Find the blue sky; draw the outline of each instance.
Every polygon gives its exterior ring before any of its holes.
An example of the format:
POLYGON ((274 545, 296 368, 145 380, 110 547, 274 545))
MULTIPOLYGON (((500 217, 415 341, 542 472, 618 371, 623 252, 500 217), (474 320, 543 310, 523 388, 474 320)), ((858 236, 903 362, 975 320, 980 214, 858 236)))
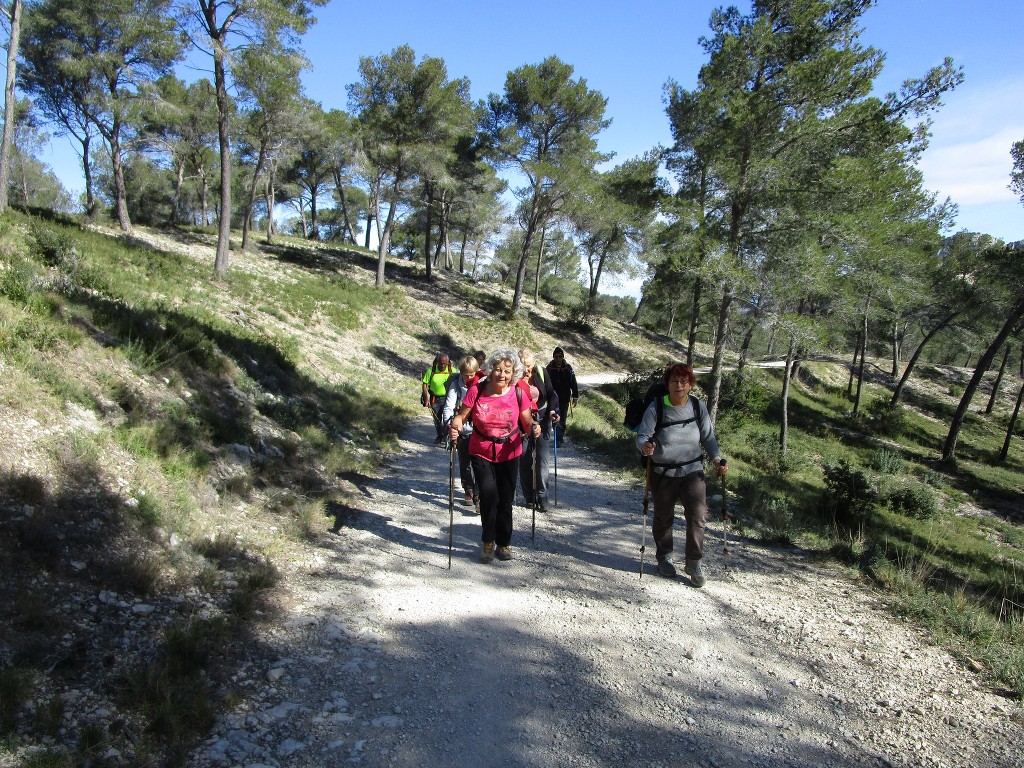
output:
MULTIPOLYGON (((611 126, 599 136, 600 148, 622 161, 671 140, 662 100, 664 82, 671 78, 690 89, 706 57, 697 40, 707 32, 710 12, 723 4, 706 0, 618 0, 523 0, 508 4, 461 0, 437 3, 390 0, 371 14, 355 3, 334 0, 316 11, 318 22, 305 37, 305 48, 313 68, 302 76, 307 95, 328 108, 347 108, 347 85, 357 80, 359 57, 384 54, 405 43, 418 54, 444 58, 450 77, 469 77, 474 100, 502 90, 507 72, 553 54, 575 67, 576 75, 607 97, 611 126)), ((1024 35, 1024 4, 1017 0, 882 0, 863 17, 862 42, 886 52, 886 65, 877 87, 881 94, 896 89, 903 80, 918 77, 950 55, 965 70, 965 80, 934 117, 931 144, 921 163, 927 188, 959 204, 956 228, 984 232, 1009 241, 1024 239, 1024 206, 1008 189, 1011 143, 1024 138, 1024 71, 1018 54, 1024 35)), ((82 189, 76 156, 66 147, 57 146, 44 158, 71 189, 82 189)), ((737 5, 746 11, 750 4, 744 0, 737 5)))

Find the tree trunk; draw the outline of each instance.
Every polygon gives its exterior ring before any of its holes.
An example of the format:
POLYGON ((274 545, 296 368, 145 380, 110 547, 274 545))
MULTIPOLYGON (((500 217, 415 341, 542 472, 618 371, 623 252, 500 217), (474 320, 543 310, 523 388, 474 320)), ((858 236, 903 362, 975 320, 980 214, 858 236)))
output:
POLYGON ((853 385, 855 378, 855 373, 857 369, 857 364, 861 349, 862 332, 858 331, 852 360, 850 366, 850 373, 848 381, 847 396, 848 399, 852 399, 853 395, 853 385))
POLYGON ((541 269, 544 253, 544 249, 546 237, 546 225, 542 227, 540 235, 540 242, 538 250, 536 268, 534 278, 535 278, 534 293, 534 304, 539 305, 539 290, 541 269))
POLYGON ((696 277, 693 288, 691 313, 687 336, 687 350, 686 363, 692 366, 693 362, 693 356, 697 333, 699 325, 699 313, 702 290, 702 281, 696 277))
POLYGON ((987 416, 992 413, 998 394, 1011 349, 1009 344, 1005 349, 1003 358, 999 368, 985 412, 987 416))
POLYGON ((272 244, 273 230, 274 232, 273 221, 274 190, 272 177, 268 176, 265 187, 265 200, 268 213, 266 231, 266 242, 268 245, 272 244))
POLYGON ((894 320, 892 332, 892 360, 891 377, 895 380, 899 374, 899 366, 901 358, 901 335, 898 321, 894 320))
POLYGON ((516 272, 516 279, 510 313, 514 315, 519 313, 521 306, 524 283, 533 241, 538 225, 542 223, 540 210, 541 206, 539 184, 535 184, 530 209, 526 220, 527 224, 518 266, 516 272))
POLYGON ((375 283, 375 287, 382 288, 385 283, 385 266, 390 238, 395 222, 401 186, 403 180, 401 174, 396 174, 392 187, 392 193, 389 202, 388 214, 383 227, 380 225, 379 208, 374 217, 377 223, 378 239, 378 265, 375 283))
POLYGON ((10 174, 10 161, 14 137, 16 97, 15 90, 17 70, 17 60, 20 41, 20 30, 23 5, 22 0, 12 0, 9 13, 10 33, 7 50, 4 119, 2 139, 0 139, 0 214, 8 209, 8 186, 10 174))
POLYGON ((259 178, 265 164, 267 141, 263 140, 260 144, 256 165, 254 169, 248 197, 246 204, 242 225, 242 234, 241 249, 243 252, 248 250, 252 214, 256 200, 259 178))
POLYGON ((85 134, 81 140, 82 148, 82 160, 86 202, 86 216, 91 219, 96 215, 98 204, 95 196, 91 165, 91 138, 87 128, 85 134))
POLYGON ((1008 426, 1003 446, 999 454, 998 460, 1003 463, 1007 458, 1011 441, 1014 431, 1016 422, 1024 396, 1024 382, 1022 382, 1008 426))
POLYGON ((756 329, 756 321, 752 320, 748 325, 748 327, 744 335, 740 350, 737 366, 737 371, 741 373, 745 365, 747 357, 754 333, 756 329))
POLYGON ((355 239, 354 230, 351 223, 351 218, 347 203, 347 197, 343 180, 340 173, 336 169, 335 174, 335 185, 341 210, 343 227, 342 226, 341 240, 344 244, 346 240, 355 246, 355 239))
POLYGON ((218 135, 220 155, 220 164, 221 198, 217 247, 215 261, 215 271, 220 277, 226 275, 229 263, 231 204, 231 164, 229 124, 229 103, 227 91, 223 40, 214 39, 213 43, 216 99, 218 110, 218 135))
POLYGON ((460 248, 459 263, 459 272, 461 276, 465 271, 465 252, 468 240, 468 227, 463 230, 460 248))
POLYGON ((958 434, 962 426, 971 400, 980 383, 982 377, 988 369, 998 350, 1012 333, 1014 328, 1024 314, 1024 298, 1020 298, 1010 311, 1007 318, 996 337, 982 355, 971 379, 967 386, 951 422, 950 429, 943 446, 941 456, 942 460, 947 461, 954 458, 958 434))
POLYGON ((428 281, 432 279, 432 264, 431 243, 432 227, 433 205, 433 183, 428 181, 425 185, 425 218, 424 241, 424 254, 426 277, 428 281))
POLYGON ((114 117, 110 135, 110 145, 115 197, 115 207, 117 219, 121 230, 126 233, 132 233, 132 225, 127 207, 125 181, 124 183, 123 163, 119 138, 121 125, 119 118, 114 117))
POLYGON ((709 393, 708 406, 709 413, 712 423, 716 421, 721 389, 724 357, 731 305, 735 298, 735 289, 732 285, 728 285, 723 288, 722 299, 719 306, 718 319, 712 368, 711 373, 712 381, 711 392, 709 393))
POLYGON ((788 435, 788 401, 791 384, 791 373, 796 355, 797 345, 795 334, 792 334, 786 361, 785 374, 783 378, 783 386, 781 400, 780 451, 784 457, 787 451, 788 435))
POLYGON ((637 325, 641 314, 641 310, 645 301, 647 295, 646 291, 642 291, 635 311, 630 321, 630 325, 637 325))
POLYGON ((926 334, 924 338, 915 350, 907 365, 901 378, 894 391, 891 399, 889 403, 890 407, 895 407, 900 401, 902 393, 908 381, 925 346, 936 334, 950 323, 957 316, 955 313, 948 316, 926 334))
POLYGON ((866 343, 868 336, 868 307, 866 304, 863 319, 863 327, 861 335, 861 340, 860 359, 857 378, 857 384, 855 398, 852 413, 855 417, 859 414, 863 385, 865 367, 866 351, 866 343))

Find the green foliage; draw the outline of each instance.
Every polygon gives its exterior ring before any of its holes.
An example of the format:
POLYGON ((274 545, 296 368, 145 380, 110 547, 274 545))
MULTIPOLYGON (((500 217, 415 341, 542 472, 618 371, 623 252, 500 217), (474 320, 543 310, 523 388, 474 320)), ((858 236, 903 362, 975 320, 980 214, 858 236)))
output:
POLYGON ((822 467, 825 485, 824 508, 826 513, 837 525, 847 528, 862 526, 876 500, 876 494, 864 472, 848 463, 844 458, 838 461, 827 463, 822 467))
POLYGON ((872 400, 867 407, 867 412, 872 421, 874 431, 880 435, 895 438, 906 434, 909 425, 909 421, 906 409, 898 403, 894 406, 890 404, 890 397, 886 395, 880 395, 872 400))
POLYGON ((898 514, 918 519, 925 520, 934 518, 939 514, 940 508, 934 491, 928 486, 922 483, 914 482, 909 482, 898 486, 890 491, 886 500, 890 508, 898 514))
POLYGON ((579 301, 572 301, 555 308, 556 315, 568 330, 587 334, 593 333, 595 329, 595 317, 589 313, 586 303, 579 301))
POLYGON ((724 411, 732 411, 753 416, 764 417, 769 411, 773 396, 767 384, 767 380, 764 376, 749 370, 731 372, 723 376, 720 400, 720 409, 724 411))
POLYGON ((899 451, 886 448, 878 448, 871 457, 870 467, 879 473, 891 475, 899 475, 903 470, 903 457, 899 451))

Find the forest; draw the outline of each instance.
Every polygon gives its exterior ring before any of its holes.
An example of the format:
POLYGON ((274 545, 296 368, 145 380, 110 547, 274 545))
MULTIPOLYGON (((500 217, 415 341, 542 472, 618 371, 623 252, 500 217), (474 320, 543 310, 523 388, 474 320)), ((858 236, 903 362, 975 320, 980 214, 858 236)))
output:
MULTIPOLYGON (((276 228, 314 240, 374 246, 378 258, 377 287, 384 286, 387 259, 418 262, 427 281, 437 268, 515 286, 508 313, 518 314, 525 296, 546 297, 580 322, 601 311, 715 350, 710 410, 716 413, 725 351, 786 358, 791 370, 815 355, 891 355, 894 376, 910 377, 918 360, 973 361, 980 377, 997 360, 1013 366, 1009 347, 1024 317, 1018 250, 982 233, 944 235, 956 208, 925 190, 915 163, 928 143, 929 116, 964 76, 953 60, 945 62, 882 98, 872 95, 885 53, 857 43, 858 22, 871 1, 760 1, 747 16, 730 7, 714 11, 702 44, 708 58, 692 91, 670 80, 663 94, 674 143, 612 165, 596 146, 607 123, 605 98, 555 55, 507 73, 504 91, 472 103, 467 78, 450 79, 443 59, 417 55, 408 45, 360 61, 358 81, 347 85, 349 110, 326 110, 303 94, 299 76, 306 65, 300 41, 321 2, 227 2, 15 0, 6 7, 10 45, 0 177, 0 209, 10 204, 113 219, 125 234, 138 225, 217 227, 216 274, 229 270, 230 231, 240 229, 243 251, 255 236, 272 243, 276 228), (49 130, 78 142, 85 185, 83 200, 73 201, 34 155, 49 130), (639 300, 602 295, 602 282, 614 274, 643 278, 639 300), (210 51, 214 80, 181 81, 174 66, 210 51)), ((942 458, 955 456, 957 434, 977 383, 973 381, 952 421, 942 458)), ((1017 165, 1010 185, 1024 194, 1024 139, 1012 148, 1017 165)))

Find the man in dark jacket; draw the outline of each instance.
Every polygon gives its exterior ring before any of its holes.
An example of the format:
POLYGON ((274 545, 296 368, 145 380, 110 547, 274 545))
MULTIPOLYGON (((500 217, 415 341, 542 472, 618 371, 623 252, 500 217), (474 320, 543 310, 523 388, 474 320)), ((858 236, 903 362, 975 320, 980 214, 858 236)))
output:
POLYGON ((553 387, 558 397, 558 401, 561 407, 560 420, 555 426, 556 447, 560 447, 564 441, 564 437, 570 404, 574 406, 578 400, 579 392, 576 377, 572 366, 566 362, 564 352, 561 347, 555 347, 553 357, 546 370, 553 387))

